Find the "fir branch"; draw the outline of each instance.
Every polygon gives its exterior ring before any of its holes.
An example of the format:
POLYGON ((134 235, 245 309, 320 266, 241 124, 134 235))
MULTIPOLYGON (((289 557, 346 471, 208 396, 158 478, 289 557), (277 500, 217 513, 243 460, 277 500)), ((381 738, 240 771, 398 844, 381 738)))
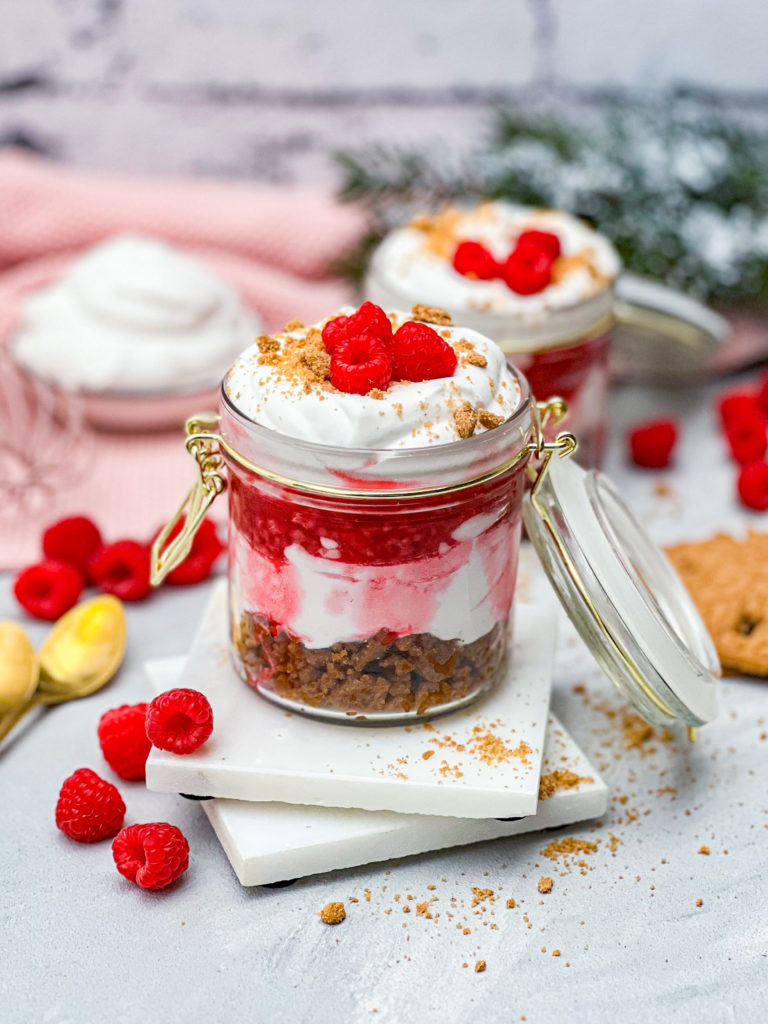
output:
POLYGON ((750 128, 699 99, 679 96, 644 105, 613 104, 587 127, 549 116, 535 117, 512 108, 497 111, 487 144, 464 154, 431 143, 428 151, 371 145, 338 156, 343 178, 341 198, 364 204, 371 217, 371 233, 362 245, 344 260, 345 272, 359 281, 375 243, 388 229, 418 213, 458 200, 501 199, 537 206, 563 207, 591 222, 614 242, 628 269, 662 280, 704 298, 721 302, 768 301, 768 136, 750 128))

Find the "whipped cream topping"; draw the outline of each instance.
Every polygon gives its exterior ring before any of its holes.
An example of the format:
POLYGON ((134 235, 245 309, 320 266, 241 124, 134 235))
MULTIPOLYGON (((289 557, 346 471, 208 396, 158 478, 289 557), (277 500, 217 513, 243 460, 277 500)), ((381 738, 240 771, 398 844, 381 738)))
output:
MULTIPOLYGON (((430 324, 455 350, 459 363, 453 376, 418 382, 393 382, 386 391, 371 391, 367 396, 338 391, 323 374, 324 350, 321 334, 324 321, 311 327, 294 327, 272 338, 262 337, 239 357, 228 374, 225 387, 230 402, 241 414, 259 425, 289 437, 333 447, 384 450, 425 447, 456 441, 467 435, 467 416, 476 421, 470 433, 479 434, 510 417, 520 403, 520 384, 508 368, 503 354, 493 342, 475 331, 457 327, 430 324)), ((389 314, 395 329, 413 317, 400 312, 389 314)), ((347 315, 355 310, 347 307, 339 312, 347 315)))
POLYGON ((373 255, 368 285, 369 297, 379 302, 383 293, 406 305, 413 301, 427 302, 444 307, 459 318, 461 312, 511 315, 531 324, 539 322, 550 312, 573 306, 606 291, 621 269, 619 257, 609 241, 580 220, 562 211, 529 208, 501 202, 488 202, 468 210, 449 208, 437 215, 418 218, 409 225, 391 232, 373 255), (498 261, 505 262, 521 232, 530 228, 557 234, 561 244, 561 256, 554 264, 552 282, 538 294, 518 295, 501 280, 484 281, 464 276, 453 269, 452 260, 457 245, 464 240, 478 241, 487 247, 498 261))
POLYGON ((236 290, 194 259, 155 239, 134 235, 119 235, 94 247, 76 261, 56 283, 29 296, 22 309, 20 325, 12 344, 17 361, 34 373, 67 388, 90 391, 173 391, 214 388, 235 356, 261 328, 257 317, 242 304, 236 290))

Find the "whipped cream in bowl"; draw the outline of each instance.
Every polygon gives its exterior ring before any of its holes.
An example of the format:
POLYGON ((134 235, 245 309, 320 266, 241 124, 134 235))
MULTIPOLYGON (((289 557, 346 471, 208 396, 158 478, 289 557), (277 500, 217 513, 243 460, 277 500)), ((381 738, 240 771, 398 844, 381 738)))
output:
POLYGON ((124 233, 99 244, 74 261, 58 281, 28 296, 22 308, 19 325, 10 345, 14 358, 27 373, 76 396, 83 402, 86 416, 98 425, 117 428, 149 429, 176 424, 212 394, 235 355, 261 330, 256 314, 244 306, 234 288, 196 260, 156 239, 124 233))

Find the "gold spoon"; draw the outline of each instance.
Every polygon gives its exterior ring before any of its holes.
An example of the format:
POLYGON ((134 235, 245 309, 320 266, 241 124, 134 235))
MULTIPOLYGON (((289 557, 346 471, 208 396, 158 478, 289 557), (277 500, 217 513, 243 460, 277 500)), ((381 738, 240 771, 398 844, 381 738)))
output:
MULTIPOLYGON (((39 666, 39 675, 35 676, 37 685, 0 719, 0 742, 23 717, 36 707, 43 705, 53 705, 88 696, 103 687, 114 675, 123 659, 126 639, 124 610, 121 602, 113 596, 107 595, 91 599, 76 606, 58 621, 41 648, 36 662, 39 666)), ((14 678, 16 692, 21 693, 21 685, 14 678)))

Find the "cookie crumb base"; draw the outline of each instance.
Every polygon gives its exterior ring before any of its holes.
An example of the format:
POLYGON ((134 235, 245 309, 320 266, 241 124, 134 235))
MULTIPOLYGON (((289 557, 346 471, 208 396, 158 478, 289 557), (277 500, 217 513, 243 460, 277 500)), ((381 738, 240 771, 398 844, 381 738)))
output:
POLYGON ((467 645, 458 640, 444 641, 426 632, 399 636, 383 630, 365 640, 336 643, 326 648, 311 648, 261 616, 245 612, 234 632, 234 643, 244 680, 255 689, 267 688, 280 697, 314 709, 330 709, 351 714, 390 713, 425 713, 434 708, 481 693, 495 685, 506 667, 508 649, 506 624, 497 624, 485 635, 467 645))

